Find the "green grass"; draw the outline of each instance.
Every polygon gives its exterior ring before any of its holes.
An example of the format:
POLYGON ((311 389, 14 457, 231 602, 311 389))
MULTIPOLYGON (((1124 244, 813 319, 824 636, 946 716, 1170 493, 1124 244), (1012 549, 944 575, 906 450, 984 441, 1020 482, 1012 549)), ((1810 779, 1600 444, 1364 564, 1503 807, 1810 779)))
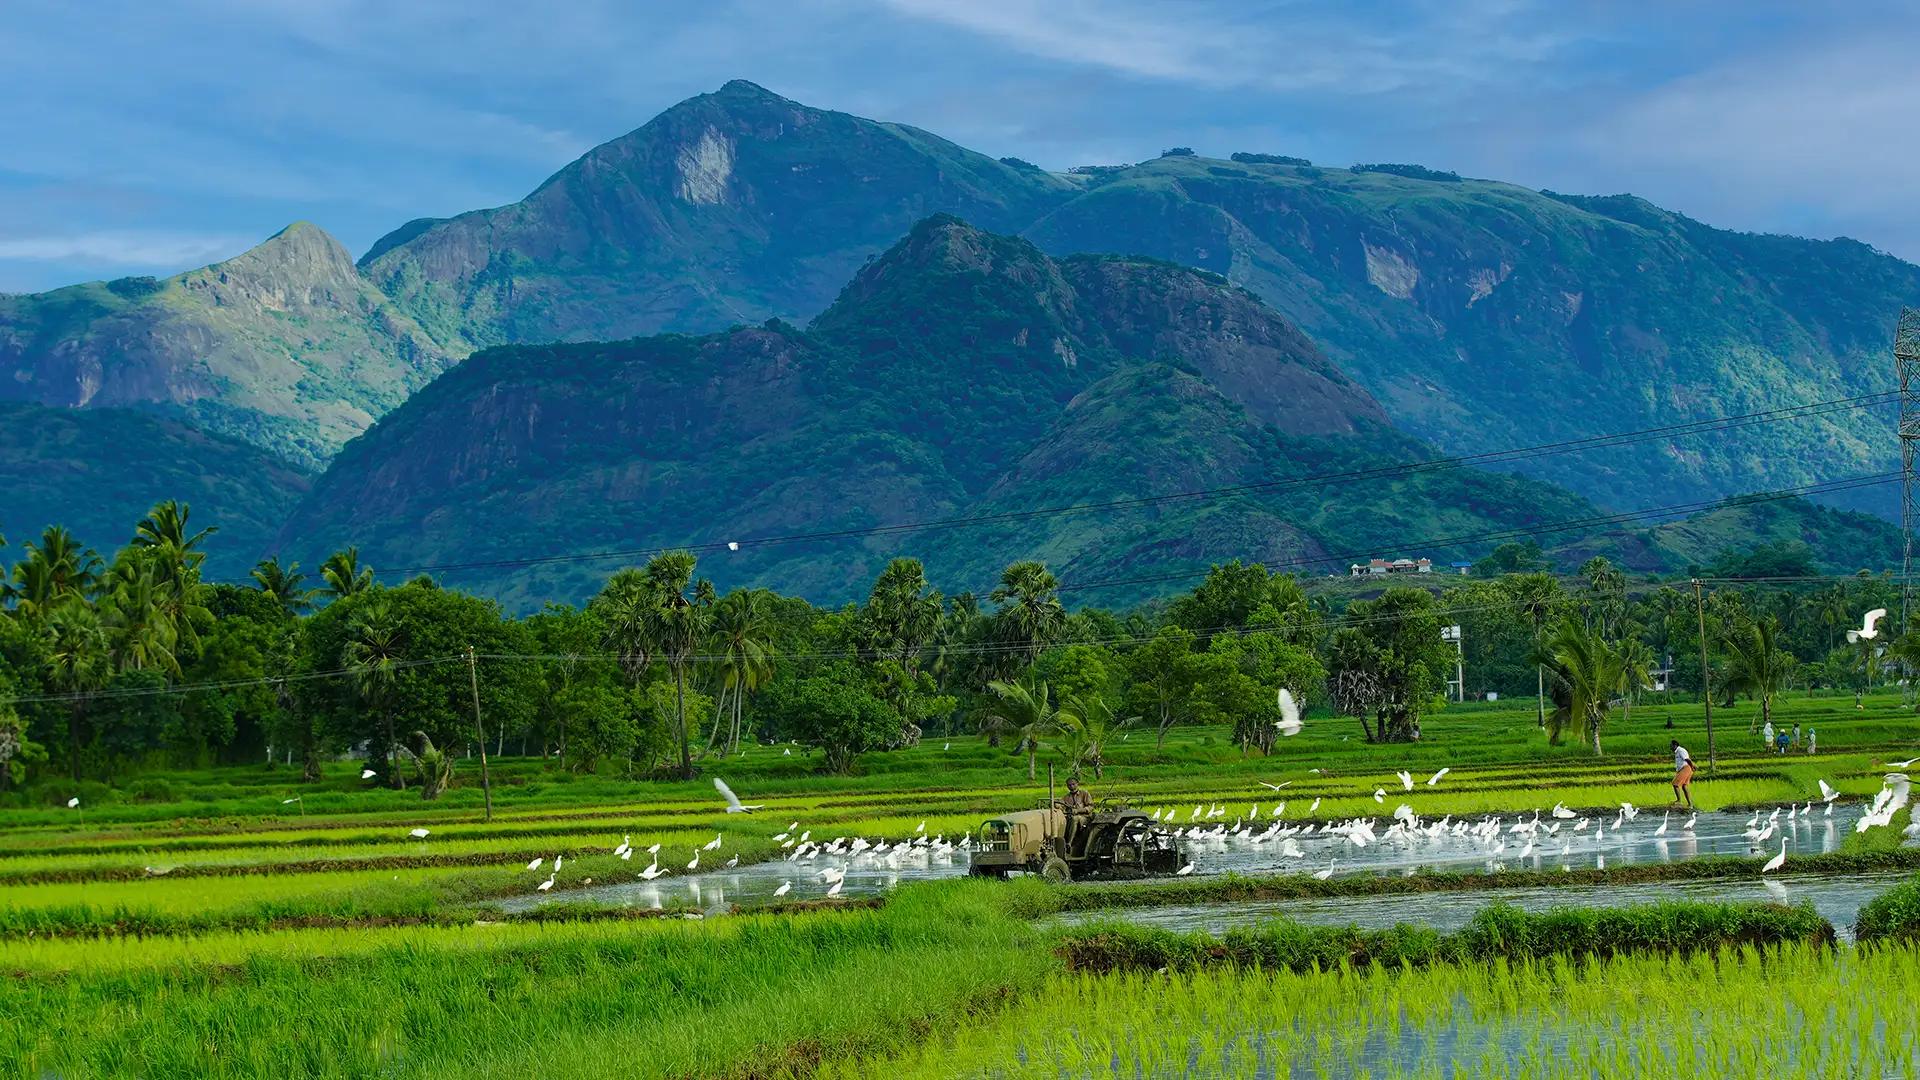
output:
MULTIPOLYGON (((571 775, 536 757, 497 760, 494 820, 483 820, 470 766, 442 800, 365 787, 344 761, 319 786, 294 785, 285 769, 250 766, 153 773, 119 787, 82 786, 83 811, 66 810, 63 785, 46 784, 0 807, 0 1045, 14 1075, 401 1076, 775 1076, 793 1074, 935 1075, 1014 1068, 1009 1048, 1024 1047, 1043 1074, 1118 1060, 1149 1075, 1173 1062, 1204 1061, 1231 1076, 1277 1033, 1335 1072, 1380 1067, 1336 1029, 1383 1039, 1468 1019, 1462 1059, 1512 1074, 1529 1072, 1486 1057, 1497 1044, 1611 1075, 1616 1062, 1596 1048, 1588 982, 1606 981, 1636 1017, 1651 1018, 1669 968, 1706 1001, 1779 998, 1738 934, 1686 930, 1728 966, 1713 986, 1693 958, 1531 961, 1431 952, 1418 972, 1352 966, 1380 949, 1321 951, 1323 974, 1255 973, 1240 966, 1148 977, 1068 973, 1042 917, 1061 910, 1507 885, 1592 884, 1655 877, 1749 877, 1759 860, 1728 858, 1566 873, 1192 879, 1113 886, 957 881, 901 889, 888 903, 780 909, 702 920, 578 904, 507 918, 496 902, 527 893, 561 854, 560 889, 617 879, 645 865, 609 854, 626 835, 678 874, 700 844, 723 837, 701 863, 772 858, 790 821, 819 839, 961 833, 1046 795, 1045 764, 1030 783, 1023 758, 976 738, 931 736, 915 750, 864 756, 854 777, 818 775, 818 760, 765 747, 703 767, 767 809, 751 818, 724 815, 707 776, 688 782, 571 775), (1227 988, 1253 1011, 1190 1014, 1181 986, 1227 988), (1401 1021, 1379 1003, 1383 986, 1417 1004, 1401 1021), (1326 998, 1270 1006, 1272 988, 1326 998), (1189 1029, 1138 1020, 1162 1007, 1189 1029), (1088 1003, 1071 1022, 1058 1002, 1088 1003), (1463 1011, 1464 993, 1493 1001, 1463 1011)), ((1608 754, 1547 745, 1526 702, 1446 710, 1427 724, 1420 745, 1368 746, 1352 722, 1318 715, 1271 757, 1242 756, 1220 729, 1177 729, 1160 748, 1147 731, 1115 745, 1094 791, 1187 818, 1195 804, 1305 818, 1383 817, 1404 801, 1422 815, 1529 815, 1558 803, 1602 812, 1627 801, 1656 810, 1668 800, 1666 740, 1676 734, 1705 759, 1696 706, 1642 706, 1608 735, 1608 754), (1405 793, 1393 773, 1404 767, 1421 782, 1405 793)), ((1872 797, 1888 759, 1910 757, 1920 726, 1891 694, 1856 712, 1850 698, 1790 700, 1780 710, 1820 728, 1819 757, 1769 755, 1746 737, 1744 712, 1720 713, 1720 768, 1694 790, 1703 808, 1763 806, 1813 798, 1824 779, 1852 799, 1872 797)), ((1910 944, 1881 932, 1871 953, 1779 951, 1774 962, 1828 988, 1866 985, 1910 944)), ((1917 865, 1895 828, 1850 838, 1844 853, 1792 859, 1786 869, 1846 873, 1917 865)), ((1743 1040, 1683 994, 1681 1016, 1703 1016, 1707 1065, 1742 1062, 1772 1045, 1743 1040)), ((1792 1049, 1784 1075, 1851 1058, 1848 1020, 1809 1058, 1792 1049)), ((1658 1035, 1636 1035, 1652 1058, 1678 1067, 1658 1035)), ((1875 1016, 1911 1025, 1903 1004, 1874 1005, 1875 1016)), ((1877 924, 1905 925, 1897 890, 1877 924)), ((1441 936, 1401 929, 1401 943, 1441 936)))

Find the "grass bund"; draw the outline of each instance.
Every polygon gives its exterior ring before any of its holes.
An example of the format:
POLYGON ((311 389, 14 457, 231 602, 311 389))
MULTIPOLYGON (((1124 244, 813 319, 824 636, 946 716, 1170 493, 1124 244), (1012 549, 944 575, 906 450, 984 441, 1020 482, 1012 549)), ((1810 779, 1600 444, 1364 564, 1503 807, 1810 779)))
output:
MULTIPOLYGON (((484 821, 471 764, 441 800, 361 786, 349 761, 311 788, 266 765, 158 773, 117 788, 82 784, 81 803, 0 808, 0 1076, 734 1077, 1028 1075, 1670 1076, 1680 1074, 1810 1076, 1903 1074, 1920 1066, 1911 978, 1920 945, 1920 879, 1890 889, 1861 908, 1852 947, 1810 909, 1765 904, 1667 903, 1628 908, 1481 909, 1461 930, 1305 926, 1280 917, 1210 936, 1105 920, 1063 925, 1048 916, 1134 907, 1756 878, 1763 859, 1732 856, 1568 868, 1252 875, 1220 873, 1136 883, 1049 885, 1033 879, 926 881, 853 902, 806 897, 702 918, 670 901, 658 910, 575 899, 508 913, 564 857, 553 891, 634 879, 657 842, 661 867, 774 860, 790 821, 817 839, 958 836, 1046 796, 1045 767, 1029 782, 1023 757, 969 735, 863 758, 854 777, 824 776, 799 748, 753 747, 688 783, 571 775, 542 759, 495 758, 495 816, 484 821), (711 775, 767 808, 748 817, 722 813, 711 775), (626 839, 641 851, 628 861, 611 854, 626 839)), ((1270 757, 1240 755, 1223 729, 1177 728, 1162 748, 1144 731, 1114 745, 1094 792, 1187 818, 1196 803, 1300 823, 1387 816, 1402 801, 1423 818, 1531 814, 1560 803, 1598 816, 1628 801, 1657 814, 1669 802, 1667 740, 1677 735, 1705 762, 1697 708, 1643 705, 1608 733, 1608 755, 1545 745, 1530 702, 1436 713, 1417 745, 1369 746, 1351 722, 1319 717, 1270 757), (1397 769, 1422 782, 1402 791, 1397 769)), ((1703 810, 1767 808, 1816 799, 1823 779, 1852 805, 1878 793, 1889 763, 1920 754, 1920 723, 1895 695, 1782 700, 1781 715, 1819 728, 1820 755, 1773 755, 1746 732, 1751 705, 1715 713, 1720 766, 1693 791, 1703 810)), ((1824 854, 1790 853, 1779 875, 1920 871, 1903 815, 1824 854)))

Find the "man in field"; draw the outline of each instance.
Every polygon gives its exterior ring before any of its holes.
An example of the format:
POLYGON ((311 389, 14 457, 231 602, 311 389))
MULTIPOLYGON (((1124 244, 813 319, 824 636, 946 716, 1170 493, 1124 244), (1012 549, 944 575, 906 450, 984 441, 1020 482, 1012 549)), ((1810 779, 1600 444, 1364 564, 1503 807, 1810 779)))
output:
POLYGON ((1689 752, 1675 740, 1670 740, 1670 748, 1673 754, 1675 772, 1672 782, 1675 804, 1684 802, 1689 808, 1693 808, 1690 792, 1690 786, 1694 770, 1694 764, 1689 752))
POLYGON ((1070 814, 1091 812, 1093 804, 1091 794, 1080 786, 1077 778, 1069 777, 1066 782, 1067 792, 1065 797, 1062 801, 1063 809, 1070 814))

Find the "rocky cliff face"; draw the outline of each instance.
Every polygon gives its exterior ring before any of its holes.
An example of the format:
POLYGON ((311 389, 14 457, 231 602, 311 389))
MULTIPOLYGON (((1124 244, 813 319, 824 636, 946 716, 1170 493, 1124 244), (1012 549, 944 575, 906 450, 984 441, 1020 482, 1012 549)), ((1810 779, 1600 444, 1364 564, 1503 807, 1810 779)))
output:
POLYGON ((184 418, 215 432, 237 437, 316 469, 343 443, 446 367, 451 359, 360 275, 339 242, 313 226, 300 222, 234 259, 166 279, 137 278, 82 285, 39 295, 0 297, 0 398, 75 408, 134 407, 184 418))

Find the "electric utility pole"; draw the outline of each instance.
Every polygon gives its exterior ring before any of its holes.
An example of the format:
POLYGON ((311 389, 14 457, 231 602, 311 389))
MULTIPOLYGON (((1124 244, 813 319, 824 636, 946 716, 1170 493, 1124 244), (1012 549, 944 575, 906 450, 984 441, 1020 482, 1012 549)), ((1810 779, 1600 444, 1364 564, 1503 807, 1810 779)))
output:
POLYGON ((1698 618, 1702 676, 1701 691, 1704 712, 1710 775, 1717 771, 1717 762, 1711 717, 1711 691, 1707 645, 1703 587, 1700 579, 1694 578, 1692 584, 1696 597, 1698 618))
POLYGON ((485 745, 486 738, 481 720, 480 703, 477 684, 477 657, 473 646, 469 645, 467 649, 475 724, 479 747, 485 808, 485 820, 490 822, 492 813, 489 768, 485 745))

